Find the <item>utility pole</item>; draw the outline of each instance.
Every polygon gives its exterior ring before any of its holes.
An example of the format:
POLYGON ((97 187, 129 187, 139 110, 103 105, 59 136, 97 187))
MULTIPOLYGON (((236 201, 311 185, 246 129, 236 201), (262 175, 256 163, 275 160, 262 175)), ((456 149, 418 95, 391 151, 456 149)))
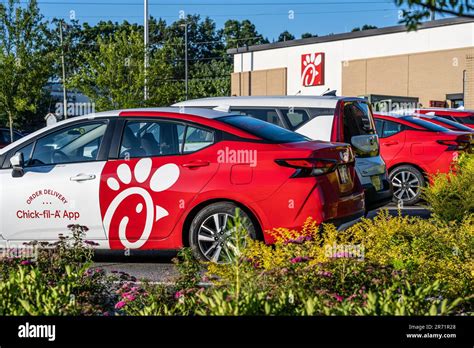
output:
POLYGON ((148 100, 147 76, 147 72, 149 63, 148 49, 149 43, 149 25, 148 0, 144 0, 144 55, 144 101, 148 100))
POLYGON ((188 98, 188 26, 186 22, 185 24, 185 91, 186 101, 188 98))
POLYGON ((59 23, 60 38, 61 50, 62 73, 63 96, 63 109, 64 119, 68 119, 67 110, 67 100, 66 81, 65 60, 64 48, 63 41, 63 23, 62 19, 59 23))
POLYGON ((185 73, 185 99, 188 100, 188 26, 186 21, 185 23, 181 25, 181 26, 185 28, 185 73))

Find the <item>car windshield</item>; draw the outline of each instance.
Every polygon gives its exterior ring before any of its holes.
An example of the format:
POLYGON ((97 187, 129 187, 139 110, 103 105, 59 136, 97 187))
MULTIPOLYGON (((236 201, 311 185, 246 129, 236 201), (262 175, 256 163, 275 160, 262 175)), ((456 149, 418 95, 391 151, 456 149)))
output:
POLYGON ((249 116, 241 115, 233 115, 219 118, 220 121, 230 125, 266 140, 277 143, 287 143, 294 142, 309 141, 310 139, 300 134, 288 130, 275 125, 249 116))
POLYGON ((459 130, 465 131, 472 132, 472 129, 457 122, 440 117, 433 117, 435 120, 443 123, 453 127, 459 130))
POLYGON ((440 132, 447 132, 451 131, 449 129, 436 124, 422 119, 418 117, 412 116, 408 116, 401 118, 407 121, 411 122, 415 124, 431 131, 440 132))

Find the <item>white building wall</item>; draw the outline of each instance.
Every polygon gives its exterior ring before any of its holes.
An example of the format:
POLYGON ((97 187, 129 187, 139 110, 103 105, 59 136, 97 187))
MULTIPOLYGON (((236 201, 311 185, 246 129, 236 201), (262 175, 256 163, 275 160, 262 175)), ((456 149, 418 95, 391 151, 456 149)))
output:
POLYGON ((234 59, 234 72, 270 69, 287 67, 287 95, 294 95, 298 93, 305 95, 319 95, 328 89, 336 89, 340 94, 342 81, 342 65, 344 61, 434 51, 470 47, 474 47, 474 23, 463 23, 419 30, 415 32, 404 32, 320 43, 235 54, 234 59), (325 52, 325 82, 324 86, 304 87, 300 81, 301 63, 301 54, 325 52))

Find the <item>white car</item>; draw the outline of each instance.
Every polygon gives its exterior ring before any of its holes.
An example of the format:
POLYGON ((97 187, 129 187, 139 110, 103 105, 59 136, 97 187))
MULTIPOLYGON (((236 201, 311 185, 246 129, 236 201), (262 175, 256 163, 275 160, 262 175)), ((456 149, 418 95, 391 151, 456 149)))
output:
POLYGON ((351 144, 356 154, 356 170, 360 181, 365 190, 367 212, 391 202, 393 196, 386 166, 379 152, 379 144, 371 109, 370 105, 365 99, 334 96, 252 96, 249 97, 221 97, 197 99, 177 103, 172 106, 183 108, 189 107, 196 108, 209 108, 221 111, 246 114, 296 132, 315 140, 345 142, 351 144))

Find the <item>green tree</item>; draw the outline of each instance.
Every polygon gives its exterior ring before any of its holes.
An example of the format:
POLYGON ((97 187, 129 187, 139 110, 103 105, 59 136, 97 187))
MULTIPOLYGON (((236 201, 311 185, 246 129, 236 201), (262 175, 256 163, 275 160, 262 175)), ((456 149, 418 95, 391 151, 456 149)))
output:
POLYGON ((83 63, 79 68, 78 72, 70 78, 70 84, 88 96, 95 104, 97 110, 138 107, 150 104, 157 105, 166 104, 175 93, 170 85, 171 73, 171 67, 167 64, 166 50, 160 50, 150 53, 150 62, 147 74, 150 99, 145 103, 144 99, 144 83, 145 79, 144 58, 144 47, 142 33, 138 31, 130 31, 120 30, 108 37, 97 36, 97 51, 83 50, 80 59, 83 63), (166 91, 159 90, 166 87, 166 91))
POLYGON ((269 41, 257 32, 255 25, 248 20, 239 21, 237 20, 227 20, 224 25, 224 27, 221 31, 223 38, 225 42, 225 49, 227 49, 256 45, 268 43, 269 41))
POLYGON ((288 41, 290 40, 294 40, 295 38, 295 36, 290 33, 290 32, 286 30, 280 34, 278 38, 278 42, 288 41))
POLYGON ((302 39, 307 38, 316 37, 319 35, 315 34, 311 34, 313 33, 305 32, 307 33, 303 33, 301 36, 302 39))
POLYGON ((395 0, 396 5, 400 7, 406 6, 408 9, 403 9, 401 15, 402 18, 400 22, 405 24, 409 30, 415 30, 420 23, 425 19, 430 18, 432 13, 438 13, 444 15, 452 15, 470 18, 474 18, 474 4, 472 0, 395 0))
POLYGON ((13 127, 22 124, 26 115, 36 111, 40 102, 47 92, 44 88, 52 71, 52 55, 47 44, 49 32, 47 25, 39 11, 36 0, 31 0, 24 6, 17 0, 8 0, 8 2, 0 5, 0 108, 6 115, 10 129, 11 136, 13 140, 13 127))
POLYGON ((366 30, 377 29, 377 26, 375 26, 366 24, 361 27, 357 27, 352 29, 352 32, 362 31, 366 30))
POLYGON ((192 76, 189 87, 190 93, 189 98, 195 98, 210 97, 217 96, 230 95, 230 75, 232 71, 232 66, 227 60, 215 60, 208 62, 200 62, 193 65, 192 76))

